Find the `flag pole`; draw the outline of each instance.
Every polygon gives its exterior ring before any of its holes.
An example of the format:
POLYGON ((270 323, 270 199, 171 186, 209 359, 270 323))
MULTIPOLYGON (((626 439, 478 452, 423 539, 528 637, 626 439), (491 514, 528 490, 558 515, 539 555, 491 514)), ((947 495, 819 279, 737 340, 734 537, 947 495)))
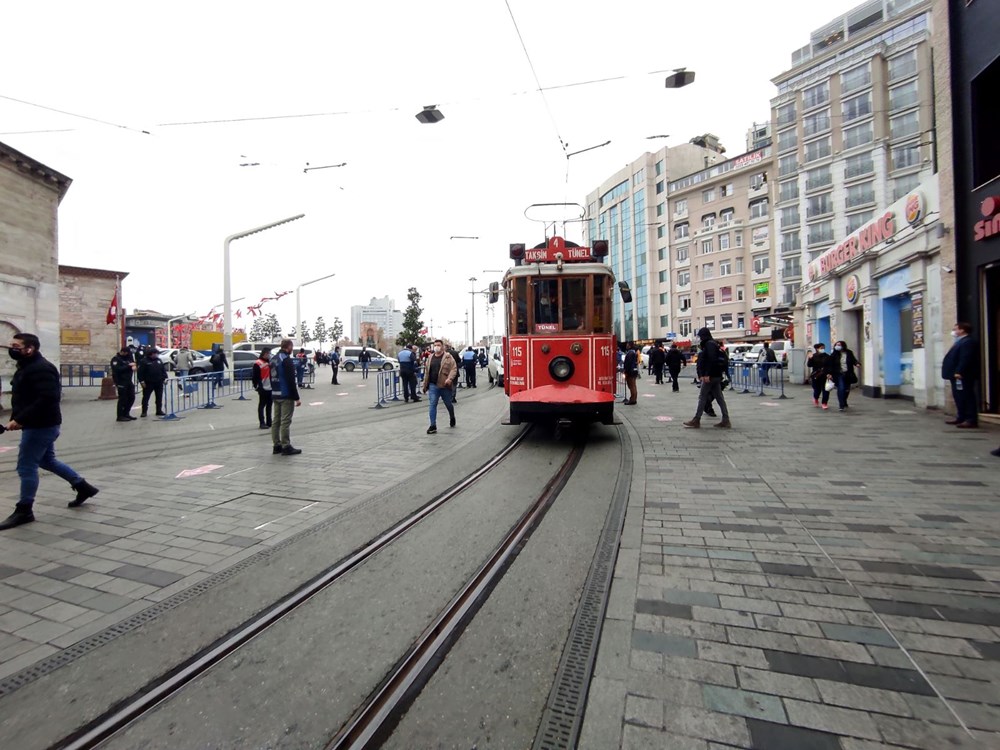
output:
POLYGON ((116 288, 117 308, 116 312, 118 325, 118 331, 121 349, 125 348, 125 326, 122 302, 121 285, 121 277, 116 274, 116 288))

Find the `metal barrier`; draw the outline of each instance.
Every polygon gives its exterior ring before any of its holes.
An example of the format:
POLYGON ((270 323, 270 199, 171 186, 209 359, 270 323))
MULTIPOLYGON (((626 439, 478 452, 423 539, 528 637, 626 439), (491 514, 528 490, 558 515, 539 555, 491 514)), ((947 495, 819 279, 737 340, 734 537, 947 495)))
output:
POLYGON ((729 389, 742 394, 752 394, 759 397, 770 396, 785 399, 791 398, 785 394, 785 369, 778 363, 753 363, 731 362, 728 371, 730 383, 729 389))
POLYGON ((195 409, 207 409, 222 408, 216 400, 235 395, 235 400, 249 400, 247 391, 251 391, 252 367, 232 371, 232 378, 228 377, 229 373, 225 371, 204 373, 182 377, 168 378, 164 385, 164 409, 166 413, 164 420, 180 419, 177 414, 195 409))
MULTIPOLYGON (((380 370, 376 372, 376 402, 372 408, 378 409, 387 408, 390 402, 400 402, 404 397, 401 373, 397 368, 390 370, 380 370)), ((419 368, 416 373, 418 388, 423 379, 423 368, 419 368)))
POLYGON ((89 387, 100 386, 103 378, 110 374, 106 365, 88 364, 60 364, 60 371, 62 387, 89 387))

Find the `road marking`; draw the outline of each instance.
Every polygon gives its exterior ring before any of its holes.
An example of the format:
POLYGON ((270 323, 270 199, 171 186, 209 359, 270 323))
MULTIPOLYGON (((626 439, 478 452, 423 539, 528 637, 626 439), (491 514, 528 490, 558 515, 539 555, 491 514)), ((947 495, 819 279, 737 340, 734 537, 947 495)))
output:
POLYGON ((207 474, 222 468, 225 465, 207 465, 192 469, 182 470, 175 478, 183 478, 200 475, 207 474))
POLYGON ((671 416, 657 416, 655 419, 658 421, 664 422, 668 422, 673 421, 673 417, 671 416))
POLYGON ((214 431, 215 430, 214 425, 210 423, 209 426, 212 431, 214 431))
POLYGON ((249 467, 245 469, 225 475, 221 475, 220 479, 221 478, 225 478, 249 471, 257 467, 249 467))
POLYGON ((347 396, 350 394, 346 392, 339 392, 341 393, 337 393, 336 396, 347 396))
POLYGON ((14 450, 14 448, 10 446, 3 446, 5 447, 0 447, 0 453, 5 453, 14 450))
POLYGON ((310 504, 304 507, 273 520, 265 523, 254 528, 254 530, 259 530, 264 528, 269 525, 316 505, 320 503, 318 501, 310 504))
POLYGON ((645 393, 647 394, 642 394, 642 397, 647 398, 654 398, 656 397, 655 394, 651 394, 645 393))
POLYGON ((325 403, 321 401, 317 401, 319 402, 309 402, 308 405, 311 406, 317 406, 322 405, 325 403))
POLYGON ((760 405, 770 407, 775 407, 779 406, 779 404, 772 402, 761 402, 760 405))

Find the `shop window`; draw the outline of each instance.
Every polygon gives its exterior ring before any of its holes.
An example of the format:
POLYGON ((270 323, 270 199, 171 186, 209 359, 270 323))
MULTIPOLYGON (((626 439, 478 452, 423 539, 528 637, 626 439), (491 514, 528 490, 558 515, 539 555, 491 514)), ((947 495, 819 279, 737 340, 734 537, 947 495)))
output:
POLYGON ((1000 175, 1000 141, 996 134, 995 100, 1000 86, 1000 58, 997 58, 971 82, 972 139, 971 150, 973 161, 973 178, 976 186, 983 185, 1000 175))

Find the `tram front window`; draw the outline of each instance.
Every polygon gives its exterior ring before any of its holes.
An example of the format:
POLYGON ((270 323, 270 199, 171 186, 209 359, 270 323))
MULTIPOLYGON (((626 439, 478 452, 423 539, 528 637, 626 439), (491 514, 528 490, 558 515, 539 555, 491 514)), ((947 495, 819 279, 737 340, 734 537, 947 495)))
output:
POLYGON ((510 301, 514 308, 515 314, 515 323, 514 330, 516 334, 528 334, 528 279, 524 277, 520 277, 515 280, 513 299, 510 301))
POLYGON ((611 330, 610 327, 609 315, 610 305, 608 304, 610 279, 604 276, 593 276, 593 333, 606 333, 611 330))
POLYGON ((559 279, 548 280, 544 279, 535 282, 535 299, 534 320, 536 332, 541 332, 557 330, 559 322, 559 279))
POLYGON ((563 295, 562 316, 562 330, 580 330, 586 328, 586 297, 587 293, 586 280, 582 278, 567 278, 562 280, 563 285, 562 290, 563 295))

